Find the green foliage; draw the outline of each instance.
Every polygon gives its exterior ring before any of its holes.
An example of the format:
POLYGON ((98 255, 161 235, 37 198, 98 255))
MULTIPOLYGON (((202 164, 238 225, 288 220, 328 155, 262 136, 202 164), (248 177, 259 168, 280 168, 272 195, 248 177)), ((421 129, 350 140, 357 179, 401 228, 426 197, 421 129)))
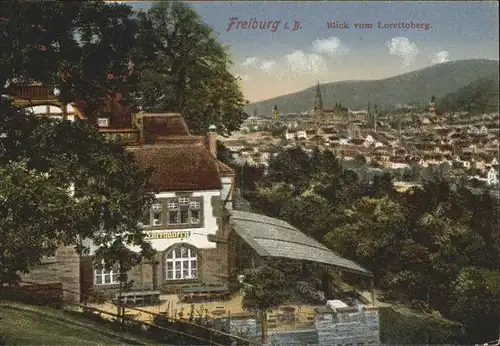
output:
POLYGON ((396 311, 392 308, 379 308, 380 328, 380 339, 383 344, 444 344, 451 344, 464 343, 465 337, 465 332, 461 325, 429 314, 406 314, 396 311))
POLYGON ((235 163, 234 164, 234 159, 231 152, 221 141, 217 141, 217 159, 225 164, 229 166, 233 166, 235 163))
POLYGON ((452 289, 451 296, 454 301, 452 312, 456 317, 466 325, 472 340, 480 340, 484 338, 482 334, 484 327, 494 330, 500 322, 500 317, 498 314, 498 308, 500 305, 500 291, 498 287, 500 280, 500 272, 471 267, 466 267, 461 270, 457 278, 452 284, 452 289))
POLYGON ((290 297, 289 282, 286 276, 279 270, 267 265, 263 265, 257 268, 246 270, 243 275, 245 275, 245 279, 244 294, 242 302, 243 308, 249 311, 256 312, 262 312, 279 307, 285 303, 290 297))
POLYGON ((120 94, 124 103, 133 108, 139 107, 147 111, 177 111, 182 113, 192 133, 205 133, 210 125, 216 125, 221 134, 226 135, 238 129, 247 115, 242 109, 246 104, 236 79, 228 70, 231 64, 227 50, 218 42, 211 28, 203 22, 189 5, 173 1, 157 3, 146 13, 133 14, 131 6, 101 1, 68 2, 64 1, 13 1, 2 7, 0 29, 3 34, 2 49, 0 53, 0 94, 12 94, 14 84, 23 84, 35 81, 51 88, 56 87, 61 93, 56 97, 64 103, 77 102, 92 124, 105 111, 102 106, 104 100, 120 94))
POLYGON ((97 248, 96 257, 97 261, 104 259, 107 267, 119 263, 125 272, 140 261, 141 256, 149 257, 153 252, 137 223, 145 207, 153 202, 154 196, 148 193, 149 172, 139 169, 130 153, 121 145, 110 141, 86 122, 68 122, 28 115, 3 100, 0 106, 3 121, 0 125, 0 157, 1 171, 0 195, 2 199, 0 206, 0 243, 2 247, 0 254, 1 271, 0 282, 17 281, 17 272, 26 272, 30 266, 39 263, 42 256, 48 255, 61 245, 74 245, 79 253, 87 251, 81 244, 81 239, 90 239, 97 248), (142 253, 136 253, 128 249, 128 245, 140 246, 142 253), (69 190, 72 183, 75 187, 75 195, 71 197, 69 190))
POLYGON ((2 270, 0 281, 16 280, 16 271, 24 271, 60 245, 75 245, 80 253, 84 251, 79 239, 91 239, 98 248, 95 255, 98 264, 102 258, 106 267, 117 265, 125 272, 140 261, 141 257, 150 257, 152 251, 137 224, 145 207, 152 203, 153 196, 146 193, 149 173, 138 169, 131 155, 120 144, 109 141, 91 126, 103 110, 102 104, 105 99, 120 94, 128 105, 137 105, 138 94, 143 95, 142 106, 148 110, 157 103, 165 110, 181 111, 193 132, 205 132, 209 124, 216 124, 223 136, 237 129, 246 116, 242 109, 245 103, 235 79, 228 71, 230 63, 226 49, 217 42, 212 31, 189 6, 178 2, 157 3, 148 13, 133 14, 131 6, 100 1, 84 2, 68 2, 16 1, 2 5, 0 29, 3 34, 0 75, 1 94, 11 94, 14 87, 35 81, 59 89, 58 99, 64 103, 77 102, 89 119, 89 124, 60 122, 28 116, 2 99, 0 109, 2 117, 0 151, 3 202, 0 240, 4 251, 0 255, 2 270), (129 251, 127 244, 141 247, 141 254, 129 251), (72 183, 77 194, 72 198, 66 193, 72 183), (165 101, 158 102, 157 97, 166 94, 165 101), (39 195, 32 198, 33 190, 39 195))
POLYGON ((172 319, 168 314, 156 315, 152 322, 157 326, 169 329, 166 330, 152 326, 148 328, 148 334, 154 340, 175 345, 205 345, 210 341, 220 344, 227 344, 231 343, 230 337, 211 331, 210 329, 220 330, 227 333, 229 332, 228 327, 227 320, 223 319, 213 319, 209 314, 208 310, 202 306, 197 309, 193 303, 187 312, 183 309, 178 312, 178 316, 172 316, 172 319))
POLYGON ((326 267, 321 264, 311 262, 295 261, 288 259, 272 258, 265 261, 266 264, 271 267, 282 272, 289 282, 294 282, 295 284, 288 288, 290 293, 290 298, 298 298, 302 302, 317 305, 325 304, 326 300, 326 290, 327 282, 331 280, 332 278, 325 269, 326 267), (322 273, 323 275, 318 276, 317 273, 322 273))
POLYGON ((256 189, 256 182, 260 180, 264 175, 264 166, 243 164, 244 165, 234 165, 233 167, 235 171, 236 175, 236 179, 235 180, 236 186, 240 188, 244 195, 245 194, 256 189))
POLYGON ((288 185, 297 192, 302 191, 308 186, 312 175, 312 166, 308 156, 300 147, 295 147, 282 152, 277 157, 270 160, 268 174, 268 181, 280 182, 288 185))
POLYGON ((134 75, 129 75, 129 59, 136 43, 135 36, 135 22, 132 18, 131 6, 101 1, 68 2, 64 1, 11 1, 3 4, 1 12, 0 30, 2 34, 2 49, 0 53, 0 82, 1 94, 10 94, 10 90, 3 87, 8 81, 22 84, 35 81, 50 87, 57 87, 60 91, 58 98, 65 103, 73 102, 78 100, 84 102, 84 111, 91 119, 97 117, 103 99, 110 94, 119 92, 127 99, 134 84, 134 75))
POLYGON ((139 13, 139 39, 138 57, 136 65, 141 72, 137 92, 141 98, 138 103, 144 111, 159 112, 177 111, 182 113, 192 133, 199 134, 205 133, 210 125, 216 125, 222 135, 228 135, 239 128, 241 124, 248 116, 242 109, 246 104, 236 79, 228 70, 231 64, 227 50, 216 39, 215 33, 196 13, 189 5, 175 1, 156 2, 148 12, 139 13))
POLYGON ((75 241, 71 235, 66 233, 66 227, 73 225, 71 210, 76 207, 75 201, 71 201, 65 189, 51 183, 41 172, 28 168, 26 161, 8 163, 0 169, 0 194, 1 198, 0 213, 0 243, 2 247, 0 254, 0 282, 16 282, 18 271, 26 271, 28 266, 37 264, 43 255, 48 255, 56 249, 59 244, 52 240, 67 238, 71 241, 75 241))
MULTIPOLYGON (((423 180, 421 188, 413 188, 403 194, 394 189, 390 174, 376 175, 368 181, 360 180, 354 172, 341 168, 333 155, 316 151, 309 155, 294 149, 281 152, 270 164, 269 175, 260 181, 250 200, 252 207, 272 216, 281 218, 322 242, 341 255, 357 262, 374 273, 376 285, 394 299, 424 311, 438 311, 444 316, 462 323, 466 328, 470 338, 467 342, 483 342, 496 339, 498 327, 498 311, 500 307, 498 284, 494 285, 500 274, 500 229, 498 225, 500 203, 487 192, 477 195, 462 187, 452 189, 441 167, 437 167, 423 180)), ((428 327, 409 332, 409 339, 400 339, 397 344, 412 340, 422 343, 422 335, 428 327)), ((431 336, 444 331, 437 327, 430 337, 445 340, 446 336, 431 336)), ((312 278, 321 279, 321 270, 312 270, 312 278)))

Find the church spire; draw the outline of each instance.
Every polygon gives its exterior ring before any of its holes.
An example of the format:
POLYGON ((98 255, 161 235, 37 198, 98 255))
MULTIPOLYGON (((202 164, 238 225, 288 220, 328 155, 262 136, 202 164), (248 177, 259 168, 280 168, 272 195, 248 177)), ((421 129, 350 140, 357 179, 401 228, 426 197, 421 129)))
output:
POLYGON ((321 121, 323 120, 323 105, 321 92, 320 85, 319 81, 317 82, 316 93, 314 103, 314 115, 316 123, 316 125, 319 129, 321 121))
POLYGON ((320 86, 319 80, 317 83, 315 99, 314 108, 316 110, 321 110, 322 112, 323 108, 322 96, 320 86))

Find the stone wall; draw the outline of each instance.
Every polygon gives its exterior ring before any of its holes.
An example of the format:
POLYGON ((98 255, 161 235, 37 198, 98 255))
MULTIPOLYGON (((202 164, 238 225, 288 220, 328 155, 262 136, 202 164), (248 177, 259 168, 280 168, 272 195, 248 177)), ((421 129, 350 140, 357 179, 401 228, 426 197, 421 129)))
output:
POLYGON ((241 316, 235 315, 231 316, 229 323, 230 333, 236 336, 252 340, 260 339, 260 329, 259 320, 250 315, 241 314, 241 316))
POLYGON ((268 332, 268 344, 274 346, 297 346, 314 345, 318 345, 318 332, 314 329, 304 329, 306 330, 282 331, 272 332, 268 332))
MULTIPOLYGON (((357 345, 361 344, 368 345, 370 344, 375 345, 380 344, 379 335, 379 326, 378 307, 364 306, 359 309, 352 307, 338 309, 334 311, 328 308, 317 308, 315 318, 314 329, 295 330, 285 331, 268 331, 268 338, 269 345, 282 346, 330 345, 357 345)), ((230 333, 237 335, 253 340, 260 341, 260 326, 258 320, 249 316, 232 316, 230 323, 230 333)))
POLYGON ((153 277, 154 276, 153 271, 153 262, 145 260, 142 263, 134 267, 129 271, 128 276, 128 280, 133 282, 132 288, 142 290, 152 290, 154 286, 153 277))
POLYGON ((201 267, 202 283, 210 285, 228 285, 228 248, 227 243, 218 243, 216 249, 206 249, 202 250, 203 254, 202 262, 201 267))
POLYGON ((320 345, 342 345, 363 343, 366 344, 379 344, 379 320, 377 307, 369 307, 363 306, 359 309, 354 307, 340 308, 335 312, 328 308, 317 308, 315 319, 315 327, 318 333, 318 341, 320 345))
POLYGON ((62 247, 57 250, 55 257, 47 258, 42 259, 42 263, 32 268, 30 273, 21 276, 22 280, 30 281, 38 283, 62 283, 63 289, 75 292, 73 293, 65 291, 63 295, 65 300, 77 302, 80 300, 80 258, 72 246, 67 247, 62 247))

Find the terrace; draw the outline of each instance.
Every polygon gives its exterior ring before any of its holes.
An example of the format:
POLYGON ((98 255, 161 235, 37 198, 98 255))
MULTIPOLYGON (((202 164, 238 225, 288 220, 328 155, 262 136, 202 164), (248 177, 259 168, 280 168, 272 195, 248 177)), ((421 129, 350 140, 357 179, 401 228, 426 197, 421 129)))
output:
MULTIPOLYGON (((247 212, 232 210, 230 214, 230 223, 234 236, 231 241, 231 250, 238 254, 234 260, 234 267, 236 275, 248 267, 248 263, 258 263, 263 259, 280 258, 292 261, 313 262, 323 265, 327 268, 335 268, 351 275, 360 275, 369 279, 371 284, 372 273, 357 264, 334 253, 324 246, 283 221, 265 216, 247 212)), ((161 295, 158 303, 153 305, 145 305, 150 303, 144 302, 143 313, 138 314, 136 318, 147 321, 152 318, 151 313, 166 313, 170 316, 185 317, 192 311, 202 312, 213 318, 227 317, 242 318, 253 318, 242 309, 242 294, 238 291, 225 299, 222 295, 204 296, 202 303, 199 299, 186 301, 186 296, 191 292, 179 291, 178 294, 161 295)), ((269 330, 294 330, 311 328, 314 323, 317 305, 305 304, 295 299, 280 307, 268 313, 269 330)), ((363 297, 355 293, 351 287, 342 282, 332 282, 334 292, 329 299, 341 300, 353 309, 360 305, 373 305, 374 293, 366 292, 363 297), (365 296, 370 297, 370 302, 365 296)), ((116 311, 116 306, 110 303, 92 305, 106 311, 116 311)))

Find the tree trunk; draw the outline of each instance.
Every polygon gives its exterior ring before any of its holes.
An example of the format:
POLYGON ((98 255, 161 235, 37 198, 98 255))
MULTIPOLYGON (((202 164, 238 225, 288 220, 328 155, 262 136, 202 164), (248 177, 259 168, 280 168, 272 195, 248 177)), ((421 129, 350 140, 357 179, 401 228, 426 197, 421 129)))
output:
POLYGON ((153 290, 157 290, 158 288, 158 280, 157 269, 158 263, 154 260, 153 259, 152 268, 153 271, 152 276, 152 284, 153 290))
POLYGON ((262 345, 266 345, 268 344, 267 331, 267 314, 266 310, 263 310, 261 313, 261 341, 262 345))
POLYGON ((141 288, 144 292, 144 280, 143 269, 144 263, 141 259, 140 267, 140 271, 141 283, 141 288))
POLYGON ((120 280, 118 304, 117 307, 117 312, 118 318, 120 323, 123 324, 123 315, 122 300, 123 284, 124 283, 120 280))

